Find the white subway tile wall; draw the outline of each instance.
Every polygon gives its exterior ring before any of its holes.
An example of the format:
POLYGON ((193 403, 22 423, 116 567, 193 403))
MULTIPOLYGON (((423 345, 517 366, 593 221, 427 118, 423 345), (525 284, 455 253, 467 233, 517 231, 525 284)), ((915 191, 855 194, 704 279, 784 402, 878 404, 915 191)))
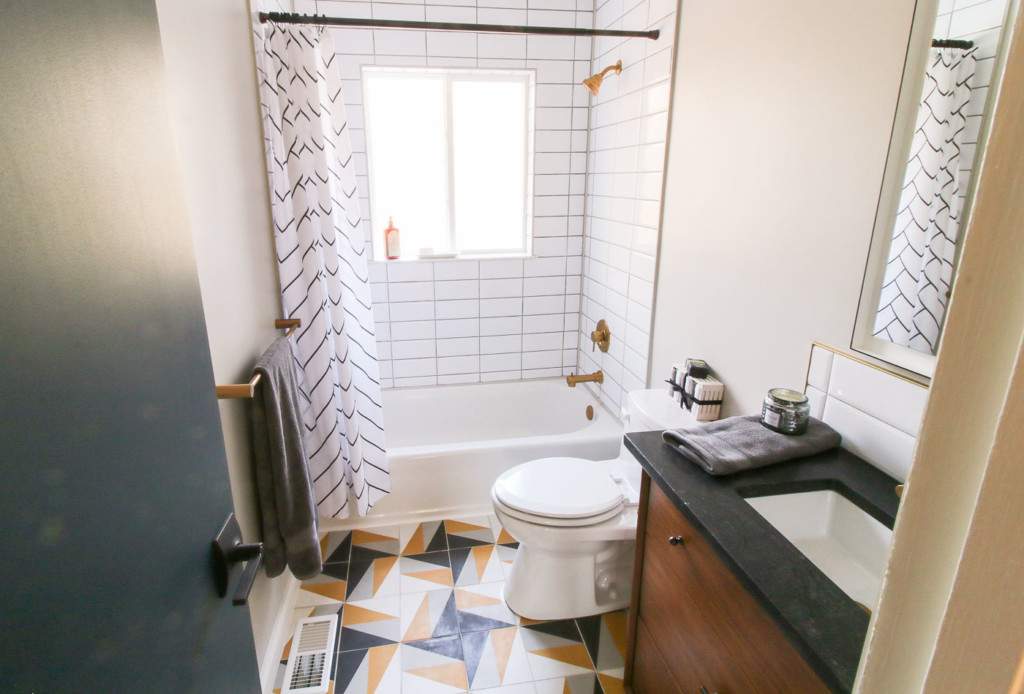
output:
POLYGON ((581 321, 577 364, 582 372, 604 371, 603 385, 589 384, 612 412, 619 412, 629 391, 646 387, 653 288, 659 227, 677 3, 672 0, 596 0, 594 27, 600 29, 660 29, 660 40, 595 38, 592 74, 621 59, 624 65, 621 75, 607 74, 596 97, 591 97, 589 148, 582 282, 581 321), (607 320, 613 334, 608 352, 593 351, 590 336, 600 318, 607 320))
POLYGON ((618 364, 604 367, 608 380, 600 395, 616 412, 622 389, 644 386, 663 165, 675 6, 671 0, 642 0, 638 3, 604 2, 595 9, 593 0, 441 0, 437 1, 298 0, 295 11, 350 17, 591 27, 600 13, 600 28, 662 29, 662 39, 602 40, 574 37, 346 28, 331 28, 338 55, 358 175, 367 252, 372 257, 372 240, 384 227, 369 217, 361 75, 361 66, 372 65, 530 69, 537 71, 533 257, 522 259, 439 260, 371 262, 370 271, 383 387, 397 387, 559 376, 602 368, 590 362, 589 333, 600 316, 612 321, 615 349, 604 356, 618 364), (580 80, 622 57, 623 75, 607 78, 599 97, 592 97, 580 80), (612 276, 591 260, 594 233, 600 235, 597 251, 615 245, 612 276), (619 176, 614 189, 603 179, 598 193, 587 178, 619 176), (601 216, 586 208, 586 194, 601 198, 601 216), (610 286, 610 299, 597 286, 610 286))

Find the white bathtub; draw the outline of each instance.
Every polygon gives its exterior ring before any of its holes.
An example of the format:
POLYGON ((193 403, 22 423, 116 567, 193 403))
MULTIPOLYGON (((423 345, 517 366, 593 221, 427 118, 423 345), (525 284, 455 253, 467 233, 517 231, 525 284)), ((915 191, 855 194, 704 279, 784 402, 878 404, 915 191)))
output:
POLYGON ((532 459, 551 456, 573 456, 597 460, 617 457, 624 429, 582 385, 569 389, 564 378, 524 381, 415 388, 389 389, 382 394, 391 478, 391 493, 377 503, 368 517, 337 522, 339 527, 370 525, 491 512, 490 487, 498 475, 511 467, 532 459), (593 406, 594 419, 587 421, 586 406, 593 406))

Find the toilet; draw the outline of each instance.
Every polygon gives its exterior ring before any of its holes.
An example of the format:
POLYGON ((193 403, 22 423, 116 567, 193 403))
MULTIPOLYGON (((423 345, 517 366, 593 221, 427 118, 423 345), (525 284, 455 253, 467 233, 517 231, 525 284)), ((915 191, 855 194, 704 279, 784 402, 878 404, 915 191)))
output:
MULTIPOLYGON (((575 618, 614 610, 627 606, 630 598, 641 468, 623 442, 616 459, 598 461, 565 457, 543 458, 526 462, 503 473, 492 486, 491 496, 495 513, 505 530, 520 543, 503 595, 510 609, 522 617, 540 620, 575 618)), ((626 432, 698 426, 696 422, 668 395, 667 388, 629 392, 623 418, 626 432)))

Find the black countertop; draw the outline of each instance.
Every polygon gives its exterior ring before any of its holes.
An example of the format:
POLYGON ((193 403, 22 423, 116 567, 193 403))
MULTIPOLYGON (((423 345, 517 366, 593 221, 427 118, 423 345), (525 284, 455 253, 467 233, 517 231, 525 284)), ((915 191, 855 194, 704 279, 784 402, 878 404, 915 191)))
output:
POLYGON ((870 617, 748 504, 744 498, 786 493, 830 489, 842 494, 888 527, 892 528, 899 500, 895 493, 896 480, 840 447, 814 456, 716 478, 683 458, 655 432, 627 433, 626 445, 654 481, 664 491, 789 638, 808 663, 834 692, 851 692, 870 617))

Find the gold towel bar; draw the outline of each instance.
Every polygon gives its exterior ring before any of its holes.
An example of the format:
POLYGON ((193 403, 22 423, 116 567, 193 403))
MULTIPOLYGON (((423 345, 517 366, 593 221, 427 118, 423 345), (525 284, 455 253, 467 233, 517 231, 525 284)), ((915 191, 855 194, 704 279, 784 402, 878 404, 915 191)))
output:
MULTIPOLYGON (((216 386, 216 392, 218 399, 252 398, 254 395, 255 387, 260 379, 260 374, 256 374, 248 383, 238 384, 220 385, 216 386)), ((290 328, 284 337, 290 338, 301 325, 301 319, 276 319, 274 327, 279 329, 290 328)))

